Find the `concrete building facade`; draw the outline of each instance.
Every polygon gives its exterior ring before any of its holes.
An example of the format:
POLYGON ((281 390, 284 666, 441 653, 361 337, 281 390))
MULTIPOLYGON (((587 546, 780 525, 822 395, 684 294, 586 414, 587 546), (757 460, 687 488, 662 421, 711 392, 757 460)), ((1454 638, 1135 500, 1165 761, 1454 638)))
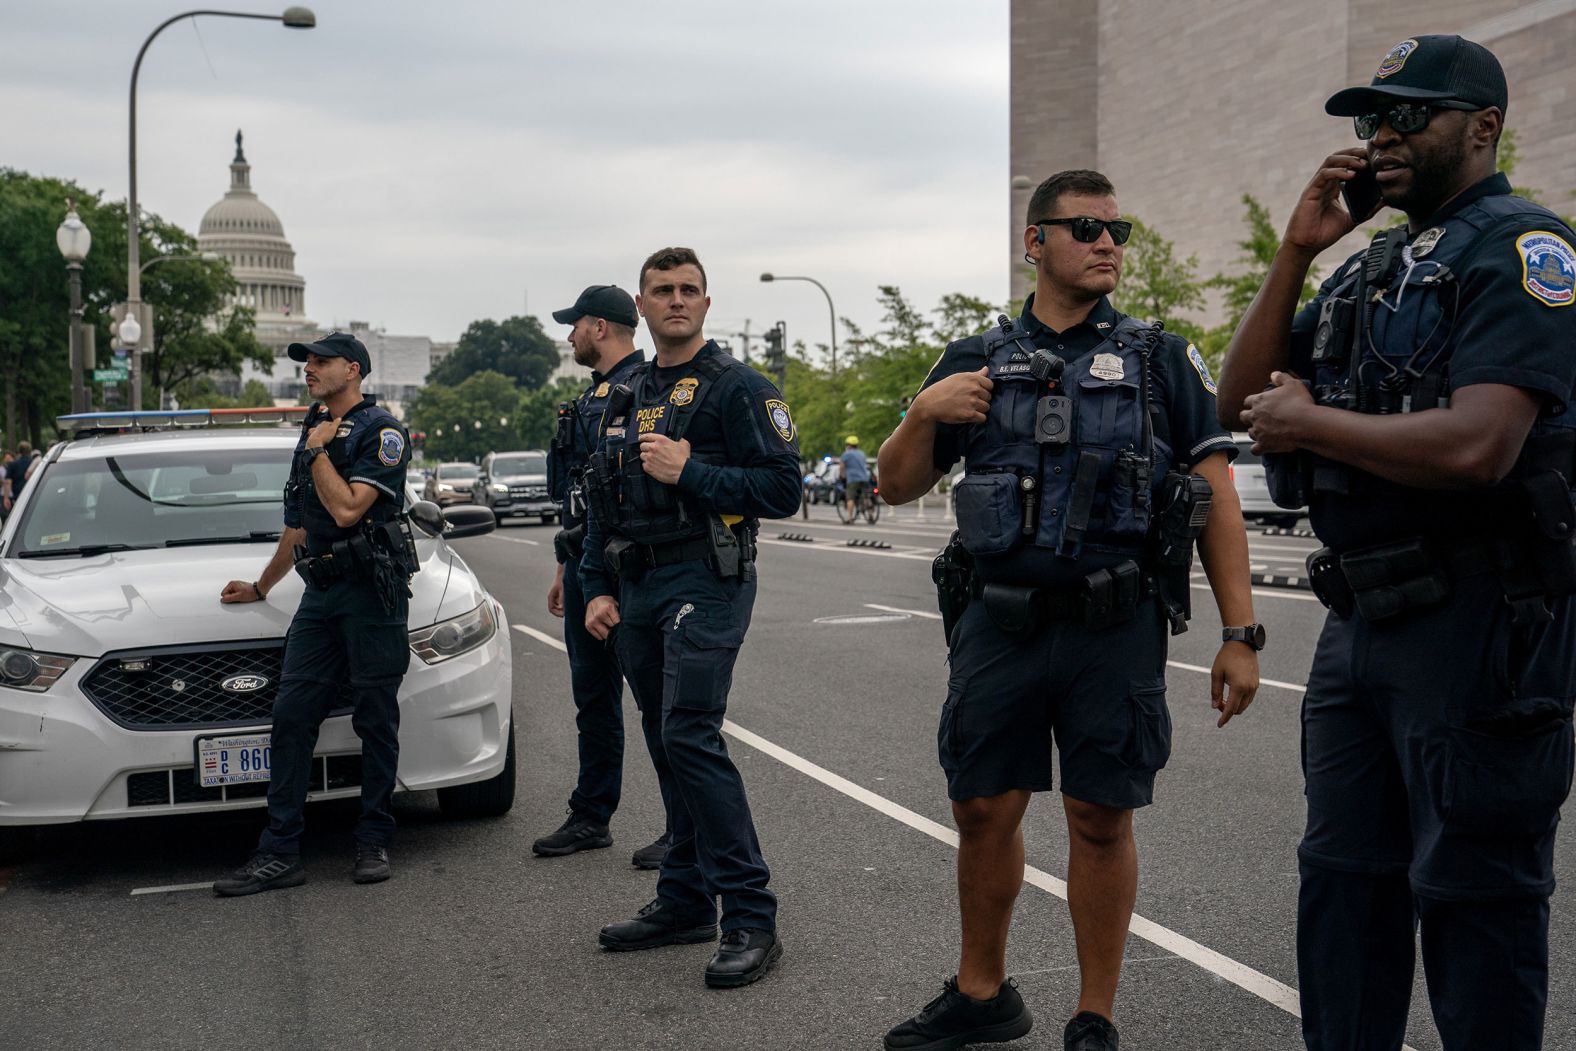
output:
MULTIPOLYGON (((1342 87, 1367 83, 1383 56, 1396 42, 1425 33, 1458 33, 1495 51, 1510 83, 1507 127, 1515 131, 1519 156, 1514 182, 1538 191, 1545 205, 1569 212, 1576 183, 1576 88, 1567 57, 1576 51, 1576 0, 1295 0, 1218 0, 1209 4, 1172 4, 1157 0, 1012 0, 1008 254, 1011 294, 1018 298, 1032 288, 1032 276, 1022 262, 1025 210, 1034 185, 1059 169, 1096 168, 1112 178, 1123 212, 1140 218, 1176 245, 1180 257, 1197 254, 1201 276, 1232 270, 1245 229, 1241 197, 1252 193, 1280 226, 1320 160, 1335 150, 1358 144, 1349 119, 1326 116, 1323 101, 1342 87)), ((1356 233, 1348 242, 1353 251, 1367 239, 1356 233)), ((1321 258, 1325 271, 1338 254, 1334 250, 1321 258)))

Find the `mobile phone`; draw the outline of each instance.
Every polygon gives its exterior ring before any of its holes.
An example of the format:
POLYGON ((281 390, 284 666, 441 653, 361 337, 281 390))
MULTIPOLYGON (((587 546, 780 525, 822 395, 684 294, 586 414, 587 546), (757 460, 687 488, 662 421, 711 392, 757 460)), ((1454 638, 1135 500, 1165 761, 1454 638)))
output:
POLYGON ((1384 203, 1371 165, 1357 170, 1355 177, 1342 183, 1341 193, 1346 207, 1354 222, 1361 223, 1367 220, 1384 203))

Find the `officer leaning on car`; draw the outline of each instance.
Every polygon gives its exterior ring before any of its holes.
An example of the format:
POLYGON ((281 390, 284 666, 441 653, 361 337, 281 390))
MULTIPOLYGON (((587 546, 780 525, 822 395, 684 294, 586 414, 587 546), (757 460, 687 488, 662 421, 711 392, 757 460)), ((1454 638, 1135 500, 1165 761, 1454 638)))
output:
POLYGON ((1576 377, 1576 238, 1564 220, 1515 194, 1495 163, 1509 95, 1504 73, 1492 52, 1461 37, 1421 35, 1391 48, 1368 85, 1342 90, 1324 104, 1330 115, 1351 116, 1363 145, 1327 156, 1298 200, 1263 288, 1237 331, 1226 358, 1219 404, 1222 419, 1247 424, 1280 504, 1307 499, 1313 528, 1326 547, 1310 558, 1310 580, 1329 612, 1309 676, 1301 720, 1308 819, 1299 852, 1298 963, 1306 1044, 1312 1049, 1400 1047, 1408 1018, 1417 927, 1434 1018, 1446 1049, 1540 1048, 1547 994, 1548 930, 1555 830, 1573 771, 1572 708, 1576 693, 1576 502, 1576 414, 1568 410, 1576 377), (1298 292, 1314 259, 1380 206, 1352 193, 1352 215, 1337 196, 1366 183, 1405 217, 1339 266, 1305 309, 1296 311, 1298 292))
POLYGON ((371 366, 367 349, 353 336, 335 332, 314 343, 289 345, 290 358, 304 363, 307 389, 317 400, 304 421, 284 495, 284 528, 275 554, 256 581, 229 581, 221 595, 221 603, 260 601, 293 566, 307 584, 286 638, 281 683, 273 706, 267 826, 251 859, 213 884, 221 896, 245 895, 306 882, 299 845, 318 729, 348 683, 354 731, 362 742, 362 813, 355 830, 354 882, 371 883, 390 878, 388 849, 395 826, 390 803, 396 782, 400 714, 396 695, 409 662, 408 620, 409 578, 418 568, 414 545, 402 515, 409 437, 402 424, 359 389, 371 366))
MULTIPOLYGON (((548 475, 552 498, 559 504, 562 527, 553 539, 558 570, 548 595, 549 613, 565 619, 564 636, 569 659, 578 738, 579 769, 576 785, 568 801, 568 818, 555 832, 537 839, 531 849, 539 856, 552 857, 612 845, 608 823, 620 801, 624 747, 621 671, 609 646, 586 633, 585 598, 578 575, 586 530, 583 474, 600 435, 601 422, 613 385, 627 382, 630 372, 646 359, 633 343, 638 320, 634 299, 613 284, 585 288, 572 307, 553 312, 554 321, 573 326, 569 337, 576 363, 593 370, 591 383, 576 401, 561 404, 549 455, 548 475)), ((659 869, 669 836, 665 831, 656 841, 634 852, 631 863, 642 869, 659 869)))
POLYGON ((883 496, 895 504, 921 497, 962 455, 967 471, 954 490, 958 532, 935 566, 949 648, 950 673, 937 746, 960 836, 958 874, 963 943, 958 971, 929 1005, 885 1035, 887 1049, 935 1049, 1016 1039, 1031 1030, 1032 1016, 1006 972, 1007 931, 1025 871, 1021 821, 1033 793, 1051 789, 1053 740, 1069 836, 1068 903, 1074 924, 1080 980, 1077 1010, 1062 1032, 1067 1051, 1116 1051, 1113 1005, 1138 881, 1132 811, 1152 802, 1156 775, 1171 754, 1171 717, 1166 704, 1166 638, 1187 628, 1195 538, 1225 627, 1212 671, 1211 698, 1221 726, 1252 703, 1265 631, 1254 622, 1245 529, 1227 470, 1233 439, 1217 425, 1213 383, 1200 352, 1185 340, 1115 311, 1107 298, 1117 285, 1131 223, 1120 218, 1114 188, 1100 172, 1074 170, 1048 177, 1031 196, 1024 235, 1025 254, 1037 281, 1020 317, 948 346, 881 453, 883 496))
POLYGON ((657 898, 630 920, 602 928, 599 942, 607 950, 622 951, 712 940, 717 934, 717 897, 722 901, 722 944, 704 971, 711 987, 741 986, 764 976, 783 951, 776 935, 776 904, 739 772, 729 757, 721 732, 733 668, 751 618, 756 591, 755 540, 759 517, 787 517, 799 509, 800 487, 796 434, 788 406, 767 378, 726 355, 701 332, 709 304, 704 272, 693 250, 671 247, 654 253, 641 267, 639 307, 656 347, 655 361, 639 367, 610 392, 602 442, 589 463, 586 485, 590 514, 581 573, 587 603, 586 628, 597 639, 612 637, 639 708, 673 835, 658 878, 657 898))

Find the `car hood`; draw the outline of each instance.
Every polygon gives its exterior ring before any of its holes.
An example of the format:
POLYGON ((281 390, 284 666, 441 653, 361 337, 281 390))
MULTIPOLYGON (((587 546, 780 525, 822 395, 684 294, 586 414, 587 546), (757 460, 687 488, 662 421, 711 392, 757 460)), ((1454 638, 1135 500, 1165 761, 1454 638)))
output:
MULTIPOLYGON (((0 559, 0 643, 87 658, 126 648, 284 637, 305 585, 293 572, 278 583, 265 602, 221 604, 218 596, 228 580, 254 580, 272 552, 270 544, 248 544, 117 552, 88 558, 0 559)), ((424 537, 417 542, 422 568, 411 580, 410 626, 414 629, 474 608, 483 592, 463 563, 442 542, 424 537), (450 576, 465 578, 461 587, 450 587, 450 576)))
POLYGON ((545 484, 547 480, 546 474, 501 474, 494 476, 493 480, 496 481, 517 484, 545 484))

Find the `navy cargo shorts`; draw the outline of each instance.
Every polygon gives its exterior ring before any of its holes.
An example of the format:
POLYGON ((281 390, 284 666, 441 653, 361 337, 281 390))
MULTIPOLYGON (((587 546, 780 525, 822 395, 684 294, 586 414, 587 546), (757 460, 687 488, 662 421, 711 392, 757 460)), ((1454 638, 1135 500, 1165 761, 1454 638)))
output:
POLYGON ((1062 793, 1082 801, 1125 810, 1152 803, 1155 775, 1169 759, 1172 727, 1165 697, 1166 623, 1157 599, 1145 599, 1128 622, 1096 630, 1068 621, 1051 622, 1026 638, 1003 633, 988 617, 982 601, 972 602, 954 629, 947 696, 941 715, 937 744, 952 801, 993 796, 1015 789, 1042 791, 1052 789, 1052 743, 1060 761, 1062 793))

